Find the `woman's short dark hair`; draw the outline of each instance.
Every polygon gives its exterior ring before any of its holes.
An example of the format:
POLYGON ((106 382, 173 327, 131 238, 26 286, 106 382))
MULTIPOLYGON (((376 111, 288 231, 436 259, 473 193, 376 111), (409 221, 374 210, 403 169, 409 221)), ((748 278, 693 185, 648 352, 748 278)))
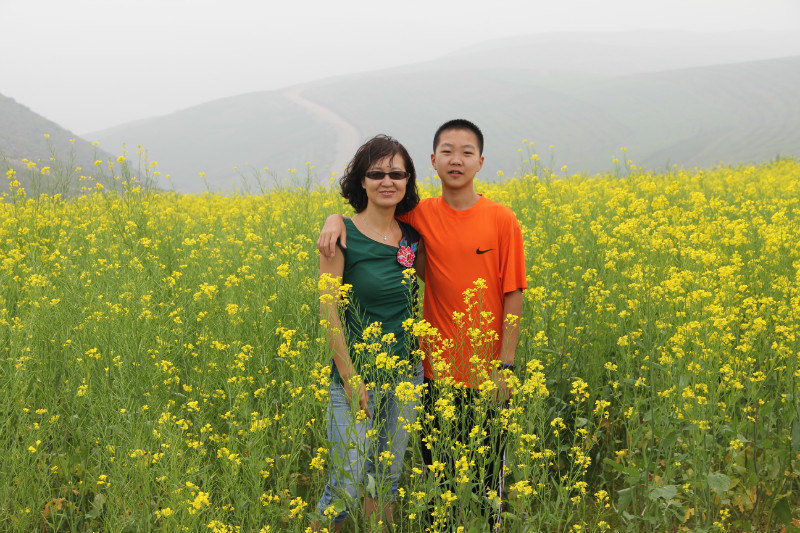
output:
POLYGON ((406 171, 410 174, 407 181, 405 196, 396 206, 395 215, 403 214, 413 209, 419 202, 419 198, 416 183, 416 174, 413 162, 407 150, 395 139, 389 136, 381 134, 370 139, 358 149, 339 181, 342 196, 348 200, 357 213, 362 211, 367 207, 368 199, 362 184, 371 165, 386 158, 392 158, 398 154, 402 157, 406 171))

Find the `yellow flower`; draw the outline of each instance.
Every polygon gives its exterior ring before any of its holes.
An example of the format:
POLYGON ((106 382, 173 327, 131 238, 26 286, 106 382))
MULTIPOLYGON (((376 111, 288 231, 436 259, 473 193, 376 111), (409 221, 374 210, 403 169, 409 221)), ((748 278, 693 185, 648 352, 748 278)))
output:
POLYGON ((209 493, 201 491, 197 491, 192 500, 188 500, 189 508, 189 513, 194 514, 203 508, 211 505, 209 497, 209 493))
POLYGON ((175 513, 174 512, 170 507, 166 507, 156 511, 155 515, 159 518, 163 518, 171 516, 175 513))

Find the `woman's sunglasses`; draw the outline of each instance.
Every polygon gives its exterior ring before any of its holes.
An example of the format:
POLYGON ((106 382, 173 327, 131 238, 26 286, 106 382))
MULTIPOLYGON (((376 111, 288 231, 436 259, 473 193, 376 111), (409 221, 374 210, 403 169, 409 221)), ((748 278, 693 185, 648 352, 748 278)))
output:
POLYGON ((372 180, 382 180, 386 174, 393 180, 400 180, 408 178, 410 175, 410 173, 406 171, 396 171, 386 172, 374 170, 365 172, 366 177, 372 180))

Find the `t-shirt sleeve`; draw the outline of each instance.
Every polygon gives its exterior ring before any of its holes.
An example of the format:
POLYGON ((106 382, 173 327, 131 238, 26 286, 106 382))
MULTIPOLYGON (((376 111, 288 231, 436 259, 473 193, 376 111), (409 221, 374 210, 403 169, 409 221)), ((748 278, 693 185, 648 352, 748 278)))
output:
POLYGON ((396 218, 401 221, 412 226, 415 226, 414 222, 417 209, 415 208, 408 212, 400 215, 397 215, 396 218))
POLYGON ((502 255, 501 265, 502 289, 504 294, 520 289, 527 289, 524 246, 520 224, 511 210, 507 208, 502 211, 502 218, 500 226, 500 243, 502 255))
POLYGON ((426 199, 423 199, 412 209, 408 212, 401 215, 396 216, 397 219, 410 225, 417 229, 421 221, 424 217, 424 211, 430 207, 431 198, 426 199))

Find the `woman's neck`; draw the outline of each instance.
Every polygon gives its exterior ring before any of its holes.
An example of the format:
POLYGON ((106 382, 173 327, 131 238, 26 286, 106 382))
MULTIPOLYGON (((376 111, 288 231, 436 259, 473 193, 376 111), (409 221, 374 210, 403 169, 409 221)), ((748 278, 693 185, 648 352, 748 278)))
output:
POLYGON ((384 233, 388 232, 394 224, 395 207, 385 208, 368 205, 368 206, 357 215, 367 222, 373 228, 384 233))
POLYGON ((402 235, 399 226, 394 218, 395 209, 393 205, 391 208, 369 207, 356 215, 353 220, 360 232, 381 243, 397 246, 402 235))

